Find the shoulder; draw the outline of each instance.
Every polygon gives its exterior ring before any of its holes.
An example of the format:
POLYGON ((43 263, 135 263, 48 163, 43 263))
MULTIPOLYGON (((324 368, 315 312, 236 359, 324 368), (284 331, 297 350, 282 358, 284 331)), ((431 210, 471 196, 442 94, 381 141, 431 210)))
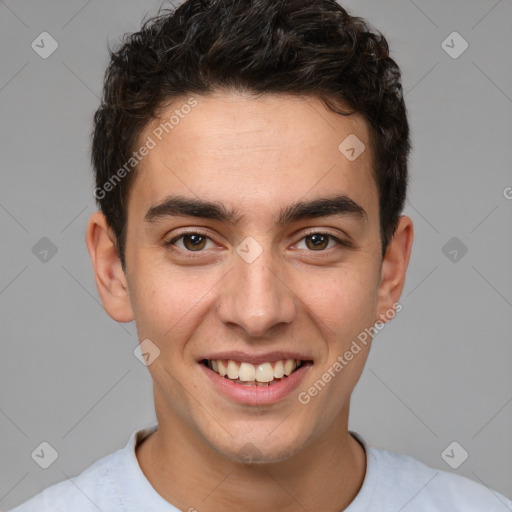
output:
POLYGON ((112 474, 112 468, 122 450, 118 450, 96 461, 77 476, 66 479, 47 488, 9 512, 67 512, 71 510, 83 512, 98 512, 98 510, 107 510, 111 508, 112 502, 115 498, 112 474))
POLYGON ((468 478, 450 472, 429 467, 413 457, 376 448, 368 448, 377 472, 377 483, 374 496, 380 499, 383 494, 393 495, 394 504, 403 506, 403 512, 412 511, 442 511, 449 510, 453 512, 459 511, 464 512, 499 511, 504 512, 508 510, 512 511, 512 502, 504 496, 489 488, 468 478))

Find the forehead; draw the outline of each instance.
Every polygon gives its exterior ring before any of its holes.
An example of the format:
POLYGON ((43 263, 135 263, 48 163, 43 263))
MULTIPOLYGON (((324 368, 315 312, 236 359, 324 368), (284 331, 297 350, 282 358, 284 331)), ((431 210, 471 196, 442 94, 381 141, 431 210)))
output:
POLYGON ((129 196, 129 212, 136 211, 139 218, 143 217, 148 208, 159 203, 170 194, 221 202, 231 209, 257 213, 259 221, 272 218, 281 207, 302 200, 311 200, 336 194, 347 194, 367 211, 369 217, 378 216, 378 194, 373 177, 369 132, 366 122, 359 115, 341 116, 330 111, 317 98, 281 95, 245 96, 238 93, 216 93, 208 96, 192 95, 177 99, 163 109, 159 118, 146 127, 139 139, 139 144, 152 147, 140 163, 129 196))

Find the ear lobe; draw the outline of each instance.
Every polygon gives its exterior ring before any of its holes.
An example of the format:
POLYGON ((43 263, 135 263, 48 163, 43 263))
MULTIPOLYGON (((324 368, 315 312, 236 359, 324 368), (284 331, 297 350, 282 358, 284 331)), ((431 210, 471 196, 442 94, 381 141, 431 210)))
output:
POLYGON ((86 232, 86 243, 94 270, 96 285, 104 307, 110 317, 119 322, 131 322, 134 318, 131 306, 126 276, 122 268, 120 259, 115 246, 115 237, 102 212, 96 211, 90 216, 86 232))
POLYGON ((397 228, 393 237, 389 244, 381 266, 381 279, 378 292, 378 316, 376 321, 385 322, 394 317, 394 314, 390 315, 390 311, 396 309, 392 306, 399 301, 403 290, 413 242, 414 232, 412 220, 406 216, 401 216, 397 228))

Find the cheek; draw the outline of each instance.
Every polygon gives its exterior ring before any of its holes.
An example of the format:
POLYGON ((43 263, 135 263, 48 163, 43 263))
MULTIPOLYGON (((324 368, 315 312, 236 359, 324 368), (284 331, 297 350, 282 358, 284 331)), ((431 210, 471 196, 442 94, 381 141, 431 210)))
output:
POLYGON ((377 283, 372 271, 367 271, 365 275, 352 269, 322 276, 318 275, 315 279, 309 280, 303 287, 302 299, 314 315, 316 320, 328 339, 334 339, 347 341, 350 336, 356 337, 359 332, 373 323, 375 318, 377 307, 377 283))
POLYGON ((209 297, 208 290, 213 291, 215 284, 219 279, 210 272, 191 272, 173 268, 169 265, 160 265, 145 269, 141 265, 134 284, 132 302, 134 306, 135 317, 140 339, 148 338, 152 339, 165 350, 176 349, 179 339, 186 339, 189 334, 193 332, 203 317, 203 313, 209 306, 209 297))

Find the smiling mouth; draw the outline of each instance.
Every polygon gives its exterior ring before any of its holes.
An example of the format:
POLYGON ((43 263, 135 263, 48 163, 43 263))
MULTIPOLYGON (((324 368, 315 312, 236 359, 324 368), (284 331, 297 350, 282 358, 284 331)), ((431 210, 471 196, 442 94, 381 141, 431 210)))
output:
POLYGON ((213 360, 203 359, 201 362, 211 370, 221 376, 237 384, 248 386, 271 386, 283 380, 300 368, 304 366, 313 364, 312 361, 299 360, 293 359, 287 359, 256 364, 231 360, 213 360))

